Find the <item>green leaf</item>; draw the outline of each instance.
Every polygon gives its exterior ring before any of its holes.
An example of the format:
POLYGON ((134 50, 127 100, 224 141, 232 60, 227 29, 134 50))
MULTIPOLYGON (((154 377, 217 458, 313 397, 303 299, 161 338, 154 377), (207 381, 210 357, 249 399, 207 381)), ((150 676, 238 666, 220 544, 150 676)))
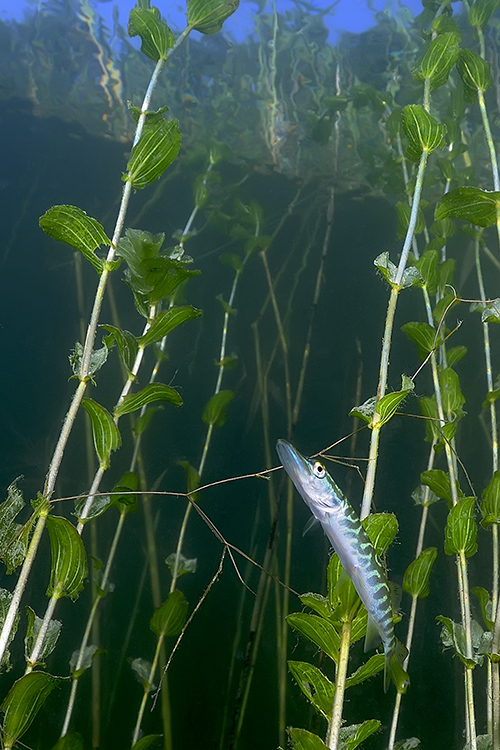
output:
MULTIPOLYGON (((0 662, 0 672, 7 671, 11 669, 9 646, 16 634, 19 622, 19 613, 17 613, 9 636, 4 654, 0 662)), ((0 629, 3 629, 9 608, 11 604, 13 595, 8 590, 0 588, 0 629)))
MULTIPOLYGON (((388 252, 384 252, 375 258, 374 264, 392 287, 396 286, 397 271, 398 270, 396 265, 390 261, 388 252)), ((397 285, 400 288, 407 288, 422 281, 418 269, 414 266, 408 266, 405 270, 400 284, 397 285)))
POLYGON ((99 461, 101 469, 105 470, 109 468, 111 452, 116 450, 121 444, 121 437, 118 428, 109 412, 102 406, 90 398, 82 398, 82 406, 90 416, 92 427, 94 444, 99 461))
POLYGON ((84 740, 78 732, 72 731, 60 738, 56 743, 50 750, 85 750, 84 740))
POLYGON ((199 270, 187 268, 187 263, 192 261, 186 259, 180 260, 176 260, 162 255, 149 259, 145 259, 142 263, 142 269, 144 281, 148 289, 148 298, 149 304, 158 304, 161 300, 173 298, 173 294, 180 286, 183 282, 192 277, 200 274, 199 270))
POLYGON ((394 513, 376 513, 368 515, 362 522, 362 523, 378 556, 383 556, 396 536, 399 530, 397 518, 394 513))
POLYGON ((469 10, 468 19, 471 26, 484 29, 489 19, 499 6, 499 0, 476 0, 469 10))
POLYGON ((406 376, 402 375, 402 388, 400 391, 387 394, 378 401, 375 410, 375 412, 380 415, 380 421, 375 425, 379 428, 393 417, 398 407, 406 397, 414 388, 414 384, 412 380, 406 376))
POLYGON ((449 73, 458 58, 460 37, 454 32, 445 32, 436 37, 430 44, 415 74, 419 80, 429 80, 432 89, 442 85, 447 81, 449 73))
POLYGON ((311 664, 300 661, 288 661, 288 667, 299 687, 315 709, 325 717, 329 722, 330 718, 335 690, 334 684, 325 676, 321 670, 311 664))
POLYGON ((75 527, 66 518, 49 515, 46 521, 50 539, 52 560, 50 581, 46 595, 57 599, 68 596, 74 599, 78 598, 79 593, 84 587, 84 581, 88 574, 86 551, 82 540, 75 527))
POLYGON ((355 686, 361 683, 375 675, 384 669, 385 661, 385 655, 382 653, 376 653, 368 659, 368 661, 360 666, 351 676, 346 679, 346 688, 355 686))
POLYGON ((219 427, 224 425, 226 418, 226 413, 227 407, 234 397, 234 393, 229 390, 222 390, 218 393, 213 395, 205 406, 202 416, 203 421, 207 424, 219 427))
POLYGON ((238 364, 238 357, 234 355, 235 356, 227 356, 222 359, 218 361, 214 361, 215 366, 220 368, 224 368, 228 370, 234 369, 238 364))
POLYGON ((414 750, 421 746, 420 740, 414 737, 409 739, 401 740, 397 741, 395 745, 395 750, 414 750))
POLYGON ((144 8, 136 7, 131 10, 128 25, 128 33, 130 37, 139 36, 141 40, 141 51, 152 60, 156 62, 160 59, 166 60, 168 56, 168 50, 174 46, 175 42, 175 38, 171 30, 161 19, 160 13, 157 8, 144 8))
POLYGON ((474 513, 475 497, 465 497, 460 499, 456 505, 449 512, 445 535, 444 549, 446 554, 451 555, 463 552, 467 558, 474 555, 477 550, 477 527, 474 517, 474 513))
POLYGON ((462 345, 458 345, 460 346, 453 347, 447 350, 447 359, 448 367, 452 367, 466 355, 467 351, 467 347, 462 345))
POLYGON ((10 574, 23 562, 26 555, 28 539, 29 526, 23 534, 23 528, 21 524, 15 522, 15 517, 25 506, 22 493, 17 486, 17 479, 9 485, 7 492, 7 499, 0 504, 0 557, 7 566, 7 573, 10 574))
POLYGON ((339 733, 340 747, 344 750, 355 750, 361 743, 375 732, 379 730, 381 723, 379 720, 366 720, 361 724, 353 725, 341 728, 339 733))
MULTIPOLYGON (((326 619, 330 618, 332 614, 332 607, 327 598, 319 594, 309 592, 300 596, 301 602, 312 610, 326 619)), ((330 561, 333 557, 333 554, 330 559, 330 561)))
POLYGON ((104 342, 107 348, 111 349, 115 343, 117 344, 121 360, 129 375, 135 361, 138 349, 137 341, 135 336, 127 330, 123 330, 108 324, 100 326, 110 334, 104 338, 104 342))
POLYGON ((130 661, 131 667, 135 674, 137 679, 142 685, 144 691, 148 693, 156 689, 156 685, 150 681, 152 666, 151 662, 141 658, 136 658, 130 661))
POLYGON ((27 606, 26 610, 28 621, 24 644, 25 642, 25 656, 27 664, 33 668, 37 666, 45 666, 43 662, 55 649, 60 633, 62 626, 60 621, 51 619, 36 663, 30 662, 30 657, 38 637, 43 620, 39 618, 31 607, 27 606))
POLYGON ((484 622, 489 631, 493 631, 494 627, 494 614, 492 610, 492 603, 490 599, 489 594, 483 587, 473 587, 471 591, 479 600, 482 614, 484 622))
POLYGON ((442 331, 438 333, 435 328, 424 322, 409 322, 400 327, 408 338, 416 344, 421 361, 425 360, 429 353, 442 344, 443 340, 443 336, 442 331))
POLYGON ((133 428, 133 432, 136 437, 143 434, 148 427, 151 420, 154 414, 163 410, 163 407, 159 406, 157 407, 149 408, 141 415, 137 418, 134 424, 133 428))
POLYGON ((349 413, 349 416, 360 419, 368 424, 372 422, 373 417, 377 401, 375 396, 368 398, 363 404, 352 408, 349 413))
POLYGON ((177 119, 168 121, 162 116, 166 108, 162 108, 156 112, 147 112, 146 120, 142 134, 137 144, 133 147, 127 167, 127 171, 123 176, 123 181, 131 182, 133 189, 141 189, 158 179, 176 158, 180 148, 181 138, 177 119))
POLYGON ((428 486, 435 494, 439 498, 444 498, 450 505, 452 501, 452 495, 449 475, 441 470, 433 469, 422 472, 420 476, 422 484, 428 486))
POLYGON ((328 750, 328 749, 324 742, 316 735, 304 729, 296 728, 288 728, 287 730, 292 743, 293 750, 328 750))
POLYGON ((103 269, 103 262, 94 252, 101 245, 112 245, 100 223, 75 206, 65 205, 58 205, 50 208, 39 220, 39 224, 43 231, 54 239, 61 241, 80 251, 100 275, 103 269))
POLYGON ((433 295, 436 294, 438 281, 438 253, 434 250, 427 249, 415 264, 419 271, 429 295, 433 295))
POLYGON ((80 523, 84 524, 88 521, 101 515, 111 506, 112 502, 109 495, 94 495, 91 504, 86 513, 85 518, 82 517, 83 512, 87 501, 87 496, 82 497, 75 502, 75 510, 74 514, 80 523))
POLYGON ((198 470, 194 467, 187 461, 181 460, 178 462, 185 472, 187 481, 187 490, 191 495, 191 499, 197 499, 197 495, 193 492, 198 488, 200 481, 200 476, 198 470))
POLYGON ((446 131, 446 127, 438 122, 420 105, 413 104, 405 106, 402 112, 401 119, 402 125, 406 136, 408 140, 408 146, 406 152, 407 157, 413 161, 418 162, 421 156, 424 151, 431 153, 436 149, 444 145, 444 138, 446 131))
POLYGON ((139 485, 139 478, 136 472, 129 471, 124 473, 121 477, 117 485, 115 485, 112 491, 112 502, 120 513, 128 513, 137 510, 137 496, 135 493, 139 485))
POLYGON ((442 446, 441 420, 439 418, 435 393, 431 398, 423 397, 419 399, 419 403, 422 414, 425 418, 426 440, 434 444, 434 448, 438 453, 442 446))
POLYGON ((161 739, 163 735, 156 734, 151 735, 147 735, 143 737, 137 742, 132 746, 132 750, 148 750, 156 741, 161 739))
POLYGON ((438 374, 441 391, 442 404, 444 413, 452 417, 460 417, 464 415, 462 408, 465 402, 465 398, 461 392, 459 378, 458 374, 452 368, 448 367, 440 370, 438 374))
POLYGON ((14 682, 1 706, 5 715, 2 729, 3 741, 5 750, 12 748, 31 725, 36 715, 51 692, 63 679, 43 672, 33 671, 14 682))
POLYGON ((474 186, 458 187, 445 195, 437 203, 435 211, 435 219, 439 220, 451 217, 466 220, 478 226, 486 227, 495 225, 500 208, 500 192, 482 190, 474 186))
MULTIPOLYGON (((104 364, 107 360, 108 352, 109 351, 106 343, 101 349, 92 351, 87 376, 90 380, 95 383, 93 376, 104 364)), ((73 373, 74 377, 80 378, 81 368, 83 357, 83 346, 77 341, 74 349, 68 357, 73 373)))
POLYGON ((500 323, 500 299, 495 299, 490 302, 486 303, 481 303, 482 308, 481 321, 483 323, 500 323))
POLYGON ((167 310, 160 312, 153 321, 148 331, 138 339, 139 345, 144 348, 153 343, 159 341, 177 327, 185 322, 202 316, 202 311, 190 306, 181 306, 179 307, 172 307, 167 310))
POLYGON ((117 419, 125 414, 131 413, 152 402, 163 401, 169 402, 176 406, 181 406, 183 402, 181 397, 177 391, 170 386, 158 383, 151 383, 137 393, 126 395, 120 403, 114 408, 114 417, 117 419))
POLYGON ((485 92, 493 83, 490 64, 479 55, 468 49, 461 49, 457 64, 457 68, 463 82, 465 98, 468 101, 473 101, 477 99, 478 91, 485 92))
POLYGON ((404 574, 403 587, 404 591, 414 598, 424 598, 428 596, 429 592, 429 580, 431 571, 437 556, 437 548, 431 547, 422 551, 418 557, 410 563, 404 574))
POLYGON ((216 300, 220 303, 225 313, 232 316, 236 316, 237 315, 237 311, 236 309, 231 307, 223 298, 222 294, 220 294, 216 296, 216 300))
MULTIPOLYGON (((338 598, 336 594, 336 589, 338 581, 343 572, 343 569, 337 554, 332 554, 330 557, 327 568, 327 586, 328 598, 325 600, 330 611, 330 614, 326 614, 326 618, 329 619, 331 612, 336 606, 338 598)), ((319 614, 323 614, 320 611, 319 614)))
POLYGON ((204 34, 212 34, 218 32, 227 18, 235 12, 239 5, 239 0, 188 0, 187 4, 188 14, 187 21, 189 26, 204 34))
MULTIPOLYGON (((180 553, 177 571, 177 577, 190 573, 195 573, 197 568, 197 558, 187 558, 180 553)), ((173 552, 164 560, 173 575, 175 568, 175 564, 177 556, 176 552, 173 552)))
POLYGON ((293 613, 286 616, 287 623, 292 627, 318 646, 328 656, 336 663, 338 658, 338 654, 340 642, 339 634, 332 623, 319 616, 305 613, 293 613))
POLYGON ((483 492, 480 508, 482 517, 481 524, 485 529, 494 524, 500 524, 500 470, 496 470, 488 485, 483 492))
POLYGON ((94 645, 89 645, 85 647, 82 655, 79 668, 77 670, 77 665, 80 658, 80 653, 77 649, 72 653, 69 664, 72 678, 76 680, 86 671, 91 667, 94 658, 99 655, 105 653, 104 649, 99 648, 94 645))
POLYGON ((235 253, 224 253, 219 256, 219 259, 222 263, 231 268, 237 273, 241 273, 244 269, 244 265, 243 261, 239 255, 235 253))
POLYGON ((462 625, 454 622, 449 618, 440 615, 435 618, 444 625, 441 636, 444 646, 453 648, 463 663, 469 668, 473 668, 475 664, 480 662, 483 658, 473 655, 471 659, 467 655, 467 641, 464 629, 462 625))
POLYGON ((159 637, 166 637, 177 636, 181 631, 186 620, 188 609, 188 603, 182 592, 178 590, 174 590, 170 594, 165 602, 155 612, 150 622, 150 629, 159 637))
POLYGON ((419 485, 413 492, 411 496, 414 501, 416 505, 420 505, 424 507, 428 507, 436 502, 438 502, 440 498, 427 486, 419 485))

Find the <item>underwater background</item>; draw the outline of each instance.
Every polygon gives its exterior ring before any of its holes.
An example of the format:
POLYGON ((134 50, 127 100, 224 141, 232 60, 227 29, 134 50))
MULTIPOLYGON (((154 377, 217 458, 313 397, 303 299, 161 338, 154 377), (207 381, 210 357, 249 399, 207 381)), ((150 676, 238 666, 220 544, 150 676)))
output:
MULTIPOLYGON (((498 365, 499 188, 489 168, 500 128, 499 2, 452 3, 427 0, 415 17, 405 7, 378 13, 374 28, 329 41, 324 12, 299 1, 290 9, 256 13, 253 35, 237 43, 217 31, 238 3, 192 0, 187 21, 202 32, 173 45, 148 1, 138 3, 134 27, 106 29, 86 2, 46 1, 23 22, 0 21, 1 373, 3 395, 0 476, 6 502, 0 507, 1 625, 44 513, 66 519, 40 534, 0 674, 4 745, 20 740, 29 748, 313 748, 497 748, 500 741, 493 699, 497 645, 499 483, 495 417, 498 365), (316 672, 300 683, 287 661, 311 664, 335 683, 335 663, 315 629, 321 616, 337 634, 342 596, 327 581, 329 544, 318 528, 302 534, 311 514, 278 467, 275 440, 286 437, 306 455, 327 451, 329 471, 359 513, 373 432, 380 432, 372 510, 398 519, 394 542, 384 555, 390 579, 403 588, 395 634, 406 643, 412 600, 418 603, 409 663, 410 687, 402 698, 395 742, 389 738, 397 688, 382 691, 381 662, 347 691, 342 713, 347 726, 381 722, 333 739, 326 736, 330 721, 316 672), (111 238, 127 178, 132 187, 125 228, 142 231, 137 258, 121 245, 103 299, 94 350, 108 343, 103 361, 84 379, 74 342, 84 341, 100 277, 85 239, 66 244, 47 218, 51 206, 79 206, 111 238), (128 104, 140 108, 156 60, 149 41, 170 48, 150 106, 166 124, 178 119, 181 141, 167 169, 144 156, 152 176, 130 178, 136 120, 128 104), (120 427, 120 448, 107 416, 89 403, 78 411, 53 488, 47 493, 47 474, 71 402, 80 383, 120 427), (375 403, 383 398, 379 378, 389 296, 398 293, 386 390, 398 395, 394 412, 377 428, 375 403), (61 560, 79 560, 47 621, 57 620, 38 659, 29 657, 41 625, 25 608, 43 618, 61 560), (187 310, 184 327, 147 341, 144 325, 176 308, 187 310), (105 503, 88 521, 73 499, 87 495, 100 466, 105 503), (416 146, 409 111, 426 135, 434 127, 415 109, 422 102, 444 129, 431 145, 416 146), (425 513, 425 548, 437 551, 420 569, 418 586, 409 573, 425 513), (132 407, 120 415, 115 406, 127 380, 150 419, 132 407), (394 282, 406 236, 414 276, 394 282), (74 660, 96 601, 84 667, 74 660), (469 91, 479 76, 492 132, 486 134, 482 104, 469 91), (442 196, 472 188, 480 216, 460 192, 453 205, 442 196), (163 396, 144 396, 156 365, 163 396), (41 683, 30 693, 21 677, 30 664, 41 683), (285 618, 294 612, 316 617, 314 629, 285 618), (327 596, 320 607, 298 598, 308 591, 327 596), (145 345, 140 371, 130 376, 135 353, 145 345), (436 381, 442 385, 445 417, 437 410, 436 381), (430 155, 425 177, 416 174, 423 151, 430 155), (158 695, 155 688, 181 633, 158 695), (141 37, 143 52, 131 44, 128 30, 141 37), (164 602, 162 627, 150 621, 164 602), (409 217, 416 202, 418 226, 409 217), (109 582, 101 579, 110 559, 109 582), (68 715, 70 690, 77 696, 68 715)), ((367 661, 359 635, 351 644, 349 675, 367 661)))

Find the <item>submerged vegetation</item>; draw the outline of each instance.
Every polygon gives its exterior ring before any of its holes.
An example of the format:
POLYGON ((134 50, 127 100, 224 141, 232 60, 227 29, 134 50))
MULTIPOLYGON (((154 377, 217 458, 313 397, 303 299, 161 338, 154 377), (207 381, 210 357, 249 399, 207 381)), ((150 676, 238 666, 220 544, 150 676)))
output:
MULTIPOLYGON (((41 358, 35 377, 46 366, 64 404, 51 405, 56 429, 48 464, 36 476, 18 461, 0 508, 0 558, 5 566, 0 598, 2 746, 64 749, 129 747, 292 748, 296 750, 439 747, 500 750, 500 623, 499 572, 500 476, 496 403, 500 394, 499 355, 500 185, 496 145, 500 133, 499 0, 425 2, 418 18, 381 13, 373 30, 329 43, 323 13, 301 2, 285 14, 260 12, 252 39, 236 44, 217 35, 238 0, 188 0, 186 28, 177 35, 149 0, 140 0, 131 12, 127 33, 141 42, 138 52, 118 24, 110 35, 87 2, 42 2, 30 21, 0 25, 1 98, 30 100, 33 115, 81 122, 86 161, 96 158, 98 136, 123 149, 122 194, 93 210, 65 202, 45 206, 39 223, 54 254, 60 241, 71 248, 80 341, 54 363, 41 358), (322 536, 300 537, 306 516, 275 456, 278 437, 332 461, 328 469, 344 488, 389 576, 401 584, 393 599, 395 630, 409 653, 393 684, 384 694, 384 653, 362 654, 367 612, 322 536)), ((11 263, 34 195, 45 180, 36 172, 4 246, 3 264, 11 263)), ((48 291, 44 301, 55 298, 63 337, 63 289, 48 291)), ((97 159, 85 195, 106 177, 97 159)))

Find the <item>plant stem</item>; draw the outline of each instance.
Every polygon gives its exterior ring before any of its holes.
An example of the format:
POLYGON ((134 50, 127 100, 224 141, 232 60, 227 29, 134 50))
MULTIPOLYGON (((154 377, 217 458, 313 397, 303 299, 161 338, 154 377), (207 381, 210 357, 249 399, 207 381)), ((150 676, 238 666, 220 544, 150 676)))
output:
MULTIPOLYGON (((391 290, 386 316, 380 363, 379 376, 376 398, 377 402, 385 395, 387 384, 388 370, 394 320, 398 296, 412 243, 417 220, 424 175, 429 153, 423 150, 419 163, 409 223, 396 274, 391 290)), ((380 417, 375 411, 371 423, 371 436, 369 456, 361 511, 360 516, 362 520, 369 515, 374 491, 375 478, 378 455, 378 448, 380 436, 380 417)))
POLYGON ((349 652, 352 624, 350 620, 344 620, 342 624, 342 628, 338 661, 336 672, 335 692, 332 709, 332 715, 327 734, 326 743, 330 750, 338 750, 339 746, 339 737, 342 721, 342 716, 349 652))
POLYGON ((154 657, 148 677, 148 685, 145 687, 139 710, 137 719, 133 734, 132 746, 138 741, 143 717, 148 697, 153 686, 153 682, 156 670, 159 662, 163 644, 164 642, 164 636, 162 633, 158 638, 154 657))

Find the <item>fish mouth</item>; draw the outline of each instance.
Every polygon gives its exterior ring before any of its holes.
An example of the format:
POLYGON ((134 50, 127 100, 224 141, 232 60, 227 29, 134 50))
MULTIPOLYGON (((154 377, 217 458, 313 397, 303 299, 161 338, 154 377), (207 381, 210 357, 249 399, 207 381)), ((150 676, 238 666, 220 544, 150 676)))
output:
POLYGON ((276 444, 276 450, 285 470, 292 480, 298 489, 303 487, 304 483, 304 479, 309 477, 311 472, 310 466, 306 458, 300 454, 287 440, 279 439, 276 444))

